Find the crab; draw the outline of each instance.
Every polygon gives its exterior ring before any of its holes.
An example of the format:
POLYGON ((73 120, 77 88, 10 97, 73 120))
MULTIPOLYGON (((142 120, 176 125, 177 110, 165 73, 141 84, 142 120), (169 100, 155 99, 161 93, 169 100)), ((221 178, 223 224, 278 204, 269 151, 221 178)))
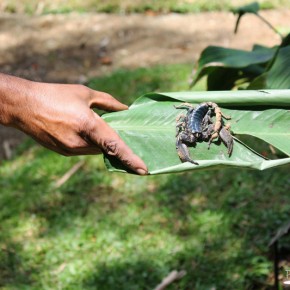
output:
POLYGON ((189 153, 188 146, 189 145, 195 146, 197 142, 208 142, 208 148, 210 148, 211 143, 216 140, 221 140, 228 149, 228 155, 231 155, 233 148, 233 138, 230 132, 230 125, 223 125, 223 118, 227 120, 231 119, 231 117, 224 115, 218 105, 212 102, 204 102, 195 107, 192 104, 186 103, 174 107, 177 109, 187 109, 187 115, 182 114, 177 117, 176 122, 176 150, 182 162, 189 162, 198 165, 198 163, 191 158, 189 153), (216 118, 214 124, 211 117, 214 113, 216 118))

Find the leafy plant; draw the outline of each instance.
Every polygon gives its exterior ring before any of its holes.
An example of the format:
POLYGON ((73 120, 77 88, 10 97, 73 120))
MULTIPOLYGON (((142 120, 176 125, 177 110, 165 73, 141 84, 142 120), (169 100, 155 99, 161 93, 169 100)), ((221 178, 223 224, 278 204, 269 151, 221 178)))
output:
POLYGON ((191 86, 194 86, 203 76, 207 76, 207 86, 208 90, 227 90, 235 88, 260 89, 290 89, 290 75, 289 71, 290 59, 290 34, 284 37, 265 19, 258 13, 259 9, 259 4, 255 2, 254 3, 232 10, 238 16, 235 28, 235 32, 237 32, 241 17, 248 13, 256 15, 281 37, 281 45, 273 47, 267 47, 258 45, 254 45, 251 51, 240 50, 214 46, 207 47, 202 53, 193 72, 193 76, 191 82, 191 86))
MULTIPOLYGON (((140 98, 126 111, 104 115, 104 119, 112 126, 125 141, 145 162, 148 166, 150 174, 175 172, 212 167, 241 167, 258 169, 262 170, 268 168, 289 163, 290 159, 285 157, 290 155, 289 112, 285 109, 289 104, 290 90, 268 90, 270 91, 208 92, 195 92, 148 94, 140 98), (199 162, 198 166, 187 162, 182 164, 175 150, 175 119, 180 114, 180 110, 176 110, 173 106, 185 101, 195 104, 205 101, 213 101, 221 105, 225 114, 232 116, 231 129, 236 136, 249 135, 260 139, 277 148, 284 153, 280 159, 268 160, 264 157, 235 138, 233 154, 227 157, 227 148, 222 144, 213 144, 208 151, 206 143, 198 143, 196 148, 191 148, 191 156, 199 162)), ((109 170, 126 171, 124 167, 113 158, 106 158, 106 164, 109 170)))
MULTIPOLYGON (((198 92, 149 94, 140 98, 131 106, 129 111, 105 115, 105 119, 120 135, 125 141, 145 162, 148 166, 150 174, 175 172, 212 167, 212 168, 229 166, 251 168, 262 170, 268 168, 290 163, 290 138, 289 125, 290 117, 289 112, 286 108, 290 106, 290 90, 253 91, 259 89, 290 89, 290 35, 282 39, 280 46, 270 48, 255 44, 252 51, 247 51, 210 46, 203 51, 198 62, 192 82, 194 86, 202 77, 207 76, 208 89, 216 92, 198 92), (179 160, 175 146, 176 139, 175 135, 176 117, 180 114, 180 110, 175 110, 174 105, 184 101, 196 104, 206 101, 215 102, 222 106, 224 114, 232 116, 231 129, 235 137, 234 150, 231 156, 227 156, 227 148, 222 144, 214 144, 209 151, 206 142, 197 144, 191 151, 192 158, 198 162, 198 166, 187 162, 183 163, 179 160), (225 91, 218 93, 219 90, 227 90, 237 87, 245 86, 252 91, 225 91), (263 149, 265 144, 270 145, 271 150, 275 153, 271 160, 266 159, 271 155, 263 149), (259 153, 255 150, 257 142, 259 153)), ((233 10, 238 15, 235 32, 243 15, 250 13, 254 14, 267 23, 269 27, 276 31, 264 18, 259 15, 259 3, 253 3, 233 10)), ((127 170, 113 158, 107 157, 105 162, 110 170, 125 171, 127 170)))

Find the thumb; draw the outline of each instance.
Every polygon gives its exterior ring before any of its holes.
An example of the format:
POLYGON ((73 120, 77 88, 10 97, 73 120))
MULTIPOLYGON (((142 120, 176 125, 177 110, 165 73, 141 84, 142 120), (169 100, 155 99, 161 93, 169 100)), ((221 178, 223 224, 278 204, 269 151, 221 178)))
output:
POLYGON ((101 109, 107 111, 118 111, 127 110, 128 108, 128 106, 124 104, 123 104, 109 94, 103 92, 91 90, 91 93, 89 102, 89 106, 92 108, 96 108, 101 109))
POLYGON ((97 118, 97 125, 94 127, 96 128, 90 135, 91 141, 97 144, 103 152, 103 153, 111 156, 115 156, 118 159, 128 168, 140 175, 144 175, 148 174, 148 170, 143 160, 135 154, 133 152, 125 143, 113 129, 101 118, 97 115, 94 116, 97 118))

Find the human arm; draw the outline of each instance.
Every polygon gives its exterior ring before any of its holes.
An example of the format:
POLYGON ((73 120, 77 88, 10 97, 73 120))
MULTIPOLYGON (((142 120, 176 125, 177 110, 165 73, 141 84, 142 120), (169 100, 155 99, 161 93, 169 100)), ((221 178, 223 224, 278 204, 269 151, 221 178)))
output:
POLYGON ((147 168, 143 161, 136 155, 132 151, 122 140, 118 135, 103 119, 94 112, 91 108, 96 108, 108 111, 115 111, 126 110, 127 106, 121 103, 108 94, 101 92, 92 90, 87 87, 81 85, 61 84, 52 84, 39 82, 35 82, 12 76, 0 74, 0 123, 4 125, 14 127, 24 132, 32 137, 38 142, 44 146, 63 155, 69 156, 74 155, 97 154, 103 153, 116 156, 125 165, 132 170, 139 174, 147 174, 147 168))

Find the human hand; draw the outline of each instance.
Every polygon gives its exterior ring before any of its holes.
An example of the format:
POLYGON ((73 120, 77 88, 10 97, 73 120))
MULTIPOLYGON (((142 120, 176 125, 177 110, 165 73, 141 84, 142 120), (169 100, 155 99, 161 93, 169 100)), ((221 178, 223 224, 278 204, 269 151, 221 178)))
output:
POLYGON ((127 167, 137 173, 142 175, 147 174, 147 168, 144 162, 136 155, 132 151, 106 122, 90 108, 96 108, 108 111, 115 111, 126 110, 128 107, 118 101, 110 95, 102 92, 92 90, 87 87, 80 85, 58 84, 53 84, 34 82, 19 79, 20 83, 17 89, 22 97, 17 98, 17 104, 13 107, 12 121, 10 125, 16 127, 29 135, 42 145, 65 156, 92 154, 97 154, 102 153, 115 156, 127 167))

